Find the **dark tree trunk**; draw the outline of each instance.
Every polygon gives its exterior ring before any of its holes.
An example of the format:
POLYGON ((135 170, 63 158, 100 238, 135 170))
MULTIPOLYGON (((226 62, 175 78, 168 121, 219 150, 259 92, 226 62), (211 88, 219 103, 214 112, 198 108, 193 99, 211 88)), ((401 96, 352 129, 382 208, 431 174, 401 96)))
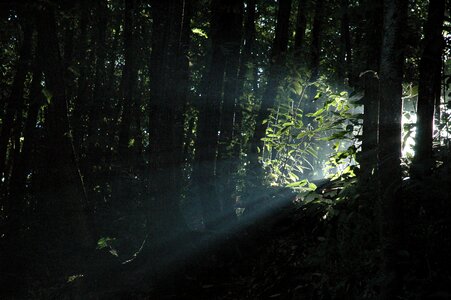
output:
POLYGON ((78 79, 76 101, 74 104, 74 111, 72 116, 73 134, 75 145, 79 151, 82 147, 83 141, 85 134, 85 130, 84 117, 86 113, 89 91, 89 82, 88 77, 89 71, 87 55, 88 53, 88 35, 89 15, 90 13, 88 0, 82 0, 79 5, 80 21, 79 29, 80 31, 78 39, 78 44, 76 56, 80 66, 78 79))
POLYGON ((108 22, 108 10, 106 1, 101 0, 96 3, 95 10, 97 19, 95 46, 96 56, 94 81, 94 85, 92 95, 92 100, 89 113, 89 123, 87 135, 88 141, 87 153, 89 158, 86 162, 87 166, 84 168, 86 176, 89 180, 93 169, 92 164, 100 164, 102 157, 102 150, 100 150, 106 146, 101 141, 101 137, 105 138, 105 128, 103 118, 108 115, 107 110, 108 103, 106 93, 106 82, 107 72, 105 63, 107 58, 107 39, 106 34, 108 22))
POLYGON ((60 251, 71 251, 71 249, 93 247, 93 238, 84 213, 83 204, 85 200, 84 190, 75 159, 73 142, 69 128, 67 99, 65 94, 64 69, 58 45, 55 16, 53 11, 50 7, 44 6, 39 12, 39 18, 37 24, 39 53, 45 53, 39 57, 45 76, 46 87, 51 95, 50 103, 45 123, 48 132, 46 148, 46 174, 42 181, 41 191, 43 195, 41 205, 47 218, 40 221, 48 225, 43 233, 45 237, 50 238, 55 242, 54 248, 60 251), (73 246, 68 248, 68 242, 73 246))
MULTIPOLYGON (((321 38, 323 30, 324 24, 324 0, 316 0, 315 9, 315 13, 313 21, 312 30, 312 36, 310 52, 311 57, 310 58, 310 69, 311 73, 310 78, 310 82, 313 82, 317 80, 319 75, 319 70, 321 54, 321 38)), ((315 91, 316 94, 316 88, 315 91)))
POLYGON ((289 31, 289 19, 291 8, 291 0, 281 0, 279 3, 275 36, 270 58, 270 64, 268 74, 268 82, 263 96, 261 105, 256 120, 256 128, 253 135, 250 151, 251 170, 256 173, 256 177, 261 177, 262 174, 258 174, 261 170, 258 161, 258 153, 259 149, 262 150, 263 144, 262 139, 265 136, 266 126, 263 121, 268 119, 270 115, 270 109, 273 108, 277 94, 277 90, 283 77, 283 71, 285 63, 285 55, 287 50, 289 31))
MULTIPOLYGON (((181 191, 183 158, 183 128, 184 120, 183 116, 185 108, 188 83, 188 63, 187 56, 190 38, 190 22, 193 8, 191 1, 177 0, 165 2, 154 1, 153 9, 152 48, 150 67, 150 114, 149 118, 150 146, 149 150, 150 158, 150 173, 149 184, 151 196, 151 200, 148 205, 149 229, 150 233, 159 238, 166 234, 168 243, 174 242, 178 234, 186 228, 179 207, 179 203, 181 191)), ((164 242, 158 241, 163 244, 158 246, 167 247, 164 242)))
POLYGON ((123 162, 130 161, 130 154, 132 153, 130 145, 132 117, 135 101, 135 97, 137 78, 137 67, 135 62, 136 52, 136 46, 135 48, 136 39, 134 31, 135 21, 136 0, 125 1, 124 22, 124 64, 122 72, 122 77, 119 96, 122 109, 119 130, 119 136, 118 149, 119 159, 123 162))
POLYGON ((382 0, 369 0, 364 3, 366 8, 365 13, 366 24, 365 33, 366 46, 364 50, 364 56, 366 60, 366 66, 362 73, 361 77, 363 81, 364 96, 363 100, 364 104, 363 127, 362 148, 362 152, 359 158, 362 176, 361 177, 362 182, 366 182, 376 170, 377 164, 378 131, 379 101, 379 69, 382 40, 382 32, 383 12, 383 5, 382 0))
MULTIPOLYGON (((0 260, 0 267, 2 271, 0 275, 0 284, 3 288, 4 295, 16 292, 15 290, 23 288, 16 280, 15 276, 19 276, 25 271, 23 261, 20 256, 23 250, 20 242, 23 237, 23 232, 21 229, 26 225, 27 221, 22 213, 25 205, 22 197, 15 197, 16 191, 21 191, 26 187, 20 186, 16 179, 16 170, 20 168, 24 163, 29 161, 31 157, 20 157, 20 145, 16 145, 12 167, 11 175, 8 179, 5 173, 5 178, 8 185, 3 192, 0 203, 3 209, 3 214, 5 223, 2 222, 3 236, 3 257, 9 258, 0 260)), ((9 153, 8 162, 12 161, 11 155, 13 151, 12 146, 8 145, 11 137, 11 144, 16 143, 20 144, 19 138, 20 138, 22 126, 22 118, 24 102, 24 87, 31 57, 32 47, 32 37, 33 31, 30 24, 23 27, 24 38, 20 52, 20 55, 11 93, 7 103, 7 109, 6 119, 11 113, 11 127, 5 130, 9 130, 9 134, 6 146, 9 153), (14 116, 16 119, 14 123, 14 116)), ((3 132, 7 124, 3 124, 2 133, 2 139, 7 132, 3 132)), ((3 160, 2 156, 2 163, 7 163, 3 160)), ((1 164, 4 167, 8 164, 1 164)), ((33 80, 33 85, 36 80, 33 80)))
POLYGON ((445 0, 431 0, 429 4, 428 18, 424 30, 424 43, 425 47, 422 54, 419 69, 418 105, 417 112, 417 127, 414 169, 415 173, 429 173, 433 165, 432 147, 433 137, 433 130, 434 108, 437 97, 440 97, 441 68, 442 54, 444 46, 444 40, 442 35, 445 7, 445 0))
MULTIPOLYGON (((313 20, 311 37, 310 54, 310 75, 309 82, 314 83, 319 77, 319 70, 321 58, 321 41, 324 24, 324 0, 316 0, 314 16, 313 20)), ((303 113, 303 123, 306 124, 312 123, 312 119, 306 115, 313 112, 316 110, 316 103, 314 102, 314 98, 317 93, 317 87, 314 85, 310 85, 307 90, 307 101, 304 102, 303 113)), ((312 157, 308 159, 310 161, 314 158, 312 157)), ((311 174, 314 170, 310 170, 311 174)))
POLYGON ((379 142, 378 167, 380 188, 381 218, 381 241, 383 249, 384 265, 384 277, 386 281, 381 293, 381 299, 396 299, 401 287, 401 258, 398 253, 402 248, 402 217, 401 170, 400 166, 401 150, 402 83, 403 77, 404 47, 405 43, 402 36, 407 19, 407 0, 384 0, 384 26, 380 68, 380 101, 379 124, 379 142))
POLYGON ((36 61, 33 70, 33 74, 29 99, 29 106, 23 134, 24 139, 20 155, 14 164, 12 169, 10 182, 9 183, 9 203, 7 211, 9 218, 9 232, 14 232, 19 228, 20 218, 26 208, 24 198, 26 191, 26 178, 31 166, 32 152, 35 140, 34 136, 39 109, 44 102, 41 83, 42 77, 42 73, 40 67, 36 61))
POLYGON ((227 26, 229 33, 228 40, 224 43, 226 54, 225 80, 224 85, 223 100, 220 123, 220 132, 218 150, 217 175, 220 189, 222 188, 221 196, 222 212, 221 219, 226 222, 235 218, 233 193, 235 192, 235 182, 233 179, 237 158, 233 156, 234 131, 236 106, 239 106, 237 90, 239 77, 238 74, 240 63, 240 49, 242 37, 243 17, 243 0, 233 1, 233 6, 228 20, 229 24, 227 26))
MULTIPOLYGON (((196 142, 196 150, 195 163, 193 177, 197 186, 202 208, 205 226, 211 229, 217 227, 217 224, 221 208, 217 197, 216 184, 216 157, 220 115, 220 107, 223 91, 223 85, 227 63, 228 54, 226 49, 236 47, 235 37, 232 34, 230 29, 239 17, 236 16, 235 10, 240 7, 242 1, 238 0, 231 1, 219 0, 213 0, 211 6, 212 13, 210 34, 212 43, 212 53, 208 71, 204 79, 205 93, 202 97, 202 103, 199 110, 199 125, 198 134, 196 142)), ((230 74, 236 78, 236 75, 230 74)), ((235 101, 229 99, 226 101, 235 101)), ((230 106, 230 102, 226 105, 230 106)))
MULTIPOLYGON (((32 35, 33 31, 31 25, 27 19, 23 23, 23 41, 20 49, 19 58, 14 79, 13 82, 10 95, 6 103, 6 114, 2 119, 2 123, 0 135, 0 179, 9 177, 6 171, 8 147, 14 125, 14 121, 15 117, 22 113, 24 99, 23 98, 25 81, 29 68, 29 64, 31 59, 32 43, 32 35)), ((23 15, 25 20, 27 16, 23 15)))
POLYGON ((297 13, 295 32, 294 49, 296 55, 299 55, 304 47, 305 33, 307 24, 306 5, 307 0, 299 0, 298 4, 297 13))
POLYGON ((341 12, 340 37, 340 48, 338 72, 338 77, 341 83, 344 83, 345 78, 350 76, 352 63, 351 42, 350 32, 349 27, 349 12, 348 14, 349 6, 349 0, 341 0, 340 5, 341 12))
MULTIPOLYGON (((243 40, 244 44, 242 48, 242 52, 240 62, 238 77, 237 91, 236 93, 238 97, 242 96, 246 80, 255 66, 254 56, 254 52, 256 32, 255 24, 256 16, 256 0, 249 0, 247 3, 244 24, 243 40), (252 64, 253 68, 250 68, 250 64, 252 64)), ((241 113, 241 109, 236 106, 237 110, 236 113, 241 113)), ((238 116, 240 121, 242 116, 238 116)))

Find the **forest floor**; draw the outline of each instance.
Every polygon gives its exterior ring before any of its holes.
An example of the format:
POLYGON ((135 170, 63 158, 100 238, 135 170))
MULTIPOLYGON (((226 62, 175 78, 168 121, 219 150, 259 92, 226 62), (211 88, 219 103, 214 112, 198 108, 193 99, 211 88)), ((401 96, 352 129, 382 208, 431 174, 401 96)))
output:
POLYGON ((154 291, 148 295, 144 294, 134 296, 153 299, 312 299, 311 292, 315 289, 312 285, 316 279, 321 277, 317 270, 313 269, 306 264, 306 255, 309 250, 316 248, 323 239, 321 231, 321 210, 311 208, 308 220, 306 216, 306 207, 297 207, 290 205, 264 217, 242 231, 238 239, 224 243, 202 257, 201 268, 185 268, 183 274, 177 277, 177 282, 171 282, 167 285, 154 291), (317 210, 314 214, 312 210, 317 210), (317 219, 314 223, 313 218, 317 219))
MULTIPOLYGON (((112 260, 95 260, 97 266, 93 268, 106 270, 61 284, 45 291, 38 299, 264 299, 375 299, 380 291, 381 283, 384 279, 381 275, 382 255, 377 218, 378 212, 374 203, 374 191, 369 187, 365 190, 360 190, 352 185, 343 201, 336 197, 323 197, 321 201, 301 202, 287 201, 236 230, 220 235, 204 231, 193 231, 181 250, 189 254, 174 263, 170 271, 155 272, 149 277, 146 267, 140 268, 139 260, 127 271, 104 267, 113 265, 112 260)), ((421 179, 406 179, 402 185, 404 209, 404 243, 399 255, 399 264, 404 269, 402 299, 451 299, 451 168, 441 168, 431 175, 421 179)))
MULTIPOLYGON (((149 286, 139 274, 133 273, 134 279, 128 278, 126 284, 118 283, 126 277, 131 277, 124 273, 113 279, 108 274, 100 275, 111 278, 101 288, 89 282, 75 280, 54 294, 59 299, 213 299, 314 299, 312 292, 318 293, 318 288, 313 286, 322 275, 308 261, 307 253, 317 248, 319 244, 325 241, 322 218, 325 212, 320 205, 301 205, 289 202, 262 217, 219 240, 215 238, 216 244, 196 251, 182 263, 174 267, 174 271, 167 273, 164 278, 149 286)), ((193 247, 204 247, 205 243, 200 242, 193 247)), ((209 233, 196 232, 195 235, 209 235, 209 233)))

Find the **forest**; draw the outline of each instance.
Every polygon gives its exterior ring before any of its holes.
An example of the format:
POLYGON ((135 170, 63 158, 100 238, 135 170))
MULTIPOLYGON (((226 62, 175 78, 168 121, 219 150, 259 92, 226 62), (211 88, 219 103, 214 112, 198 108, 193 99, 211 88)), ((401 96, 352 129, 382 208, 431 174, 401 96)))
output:
POLYGON ((0 0, 0 299, 384 299, 451 299, 451 0, 163 0, 0 0))

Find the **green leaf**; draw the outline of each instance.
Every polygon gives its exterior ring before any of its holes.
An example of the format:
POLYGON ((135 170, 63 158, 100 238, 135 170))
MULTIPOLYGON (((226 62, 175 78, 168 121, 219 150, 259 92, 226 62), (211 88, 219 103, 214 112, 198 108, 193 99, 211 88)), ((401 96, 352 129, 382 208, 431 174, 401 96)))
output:
POLYGON ((309 182, 305 179, 303 180, 294 182, 287 185, 285 186, 288 187, 303 187, 307 185, 308 183, 309 182))
POLYGON ((45 87, 42 91, 43 94, 46 99, 48 104, 50 104, 53 97, 53 94, 46 88, 45 87))
POLYGON ((97 245, 96 249, 101 249, 111 246, 109 245, 117 239, 114 238, 106 237, 102 237, 97 241, 97 245))
POLYGON ((202 29, 198 28, 193 28, 192 31, 193 33, 205 38, 208 38, 208 36, 202 29))

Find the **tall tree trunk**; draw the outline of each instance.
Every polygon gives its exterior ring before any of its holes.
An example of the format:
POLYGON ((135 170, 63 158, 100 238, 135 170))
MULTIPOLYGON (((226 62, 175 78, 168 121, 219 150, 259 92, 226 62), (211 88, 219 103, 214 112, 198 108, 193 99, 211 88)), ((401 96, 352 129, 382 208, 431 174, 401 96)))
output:
POLYGON ((383 0, 367 0, 364 4, 366 9, 365 11, 366 27, 365 25, 366 46, 364 49, 364 57, 366 57, 366 66, 362 73, 361 77, 363 81, 364 96, 363 100, 364 104, 363 126, 362 149, 362 153, 360 154, 359 161, 361 169, 361 178, 362 184, 366 182, 376 170, 377 166, 378 130, 379 106, 379 71, 380 57, 382 42, 382 32, 383 14, 383 0))
MULTIPOLYGON (((255 18, 256 0, 248 0, 246 7, 246 16, 244 24, 244 43, 241 56, 240 62, 240 66, 238 72, 238 82, 236 94, 239 97, 243 95, 244 87, 246 79, 250 72, 253 69, 255 69, 254 51, 255 39, 255 18), (252 64, 253 68, 251 69, 248 65, 252 64)), ((235 114, 235 123, 239 126, 236 128, 239 128, 242 118, 242 114, 241 107, 237 104, 235 114)))
POLYGON ((45 75, 45 84, 51 96, 45 125, 48 132, 46 149, 47 169, 46 177, 43 181, 42 191, 45 196, 42 205, 47 218, 41 221, 48 225, 44 234, 48 238, 52 237, 56 244, 55 248, 67 251, 81 247, 85 248, 93 246, 93 238, 84 213, 83 205, 85 198, 83 186, 76 165, 73 142, 69 127, 67 99, 65 94, 64 69, 59 51, 55 17, 54 12, 50 6, 43 6, 39 13, 37 24, 39 53, 46 53, 40 57, 40 63, 45 75), (74 247, 66 247, 68 241, 74 247))
POLYGON ((340 29, 340 48, 338 72, 338 77, 341 83, 344 83, 344 79, 347 77, 349 78, 351 74, 352 59, 351 46, 351 40, 349 26, 349 12, 348 14, 349 6, 349 0, 341 0, 340 3, 341 14, 340 29))
MULTIPOLYGON (((319 70, 321 58, 321 41, 324 24, 324 0, 316 0, 314 16, 313 20, 311 37, 310 54, 310 75, 309 82, 314 83, 319 77, 319 70)), ((312 118, 307 117, 307 114, 314 112, 316 109, 314 99, 317 93, 317 87, 314 85, 310 85, 307 90, 307 101, 304 101, 303 114, 303 123, 307 124, 312 122, 312 118)), ((311 169, 310 173, 314 171, 311 169)), ((314 159, 310 158, 309 160, 314 159)))
POLYGON ((17 115, 22 113, 24 88, 31 58, 32 40, 32 35, 33 31, 31 25, 27 19, 26 21, 27 15, 23 15, 24 20, 22 24, 23 28, 23 41, 21 46, 15 75, 11 89, 11 92, 6 104, 6 113, 2 121, 0 136, 0 180, 2 177, 7 178, 7 173, 5 168, 7 159, 8 147, 14 125, 14 120, 17 115))
POLYGON ((444 42, 442 31, 444 19, 445 5, 445 0, 431 0, 429 4, 428 17, 424 30, 424 43, 425 47, 422 54, 419 69, 418 105, 417 112, 417 128, 415 153, 414 172, 428 174, 433 166, 432 146, 433 138, 433 130, 434 108, 437 96, 440 98, 441 65, 444 42))
POLYGON ((212 44, 212 54, 209 69, 204 79, 205 93, 202 97, 202 104, 200 107, 198 133, 196 143, 195 164, 193 172, 193 177, 197 186, 202 208, 205 226, 211 229, 217 227, 217 223, 220 210, 220 204, 217 197, 216 184, 216 157, 220 115, 220 107, 223 91, 223 85, 227 62, 227 53, 226 49, 231 46, 228 43, 235 44, 233 35, 231 35, 230 26, 233 26, 233 21, 236 17, 234 12, 240 4, 240 0, 229 1, 221 0, 214 0, 210 3, 212 12, 210 33, 212 44))
POLYGON ((236 164, 234 160, 239 159, 234 157, 233 152, 235 113, 237 104, 239 106, 237 91, 238 85, 238 74, 240 63, 240 55, 243 21, 243 0, 233 1, 233 6, 228 20, 229 24, 227 25, 229 33, 228 40, 224 43, 226 54, 225 80, 224 85, 223 100, 220 123, 220 133, 218 147, 217 177, 219 188, 222 188, 221 199, 222 217, 224 223, 235 219, 234 203, 233 194, 235 191, 235 182, 233 179, 236 164))
MULTIPOLYGON (((310 51, 310 72, 311 70, 310 78, 310 82, 313 82, 317 80, 319 75, 320 58, 321 50, 321 40, 324 24, 324 0, 316 0, 315 9, 315 13, 313 21, 312 30, 312 37, 310 51)), ((314 90, 316 94, 316 89, 314 89, 314 90)))
POLYGON ((294 50, 295 54, 298 56, 301 52, 304 46, 305 34, 307 23, 306 4, 307 0, 298 0, 297 14, 295 31, 294 50))
MULTIPOLYGON (((3 216, 7 216, 4 224, 2 221, 3 237, 2 245, 3 251, 3 257, 8 258, 0 260, 0 267, 2 271, 0 275, 0 284, 3 288, 3 295, 14 294, 19 289, 23 288, 15 277, 26 272, 25 265, 21 256, 23 249, 23 232, 21 229, 26 225, 27 221, 23 214, 23 210, 25 203, 17 192, 23 192, 25 186, 20 184, 17 179, 17 170, 21 168, 23 164, 30 161, 30 156, 25 158, 18 155, 19 150, 17 148, 12 166, 11 176, 7 178, 6 171, 4 176, 5 180, 8 184, 2 192, 0 203, 3 209, 3 216)), ((10 157, 12 151, 8 144, 14 129, 17 143, 17 137, 21 135, 22 122, 21 117, 24 104, 24 87, 31 57, 32 47, 32 37, 33 31, 30 23, 23 28, 24 38, 19 54, 20 55, 14 80, 11 93, 8 99, 7 106, 7 110, 4 122, 11 122, 11 124, 7 123, 3 123, 1 139, 2 145, 3 156, 8 150, 10 157), (16 121, 14 124, 14 117, 16 117, 16 121)), ((2 169, 6 169, 6 157, 0 157, 2 169)), ((31 94, 33 97, 35 83, 38 79, 33 79, 31 94)), ((22 148, 24 151, 27 141, 27 140, 22 148)), ((0 171, 0 178, 4 175, 0 171)), ((8 161, 12 160, 9 156, 8 161)), ((24 137, 27 130, 25 129, 24 137)))
MULTIPOLYGON (((188 63, 187 56, 190 38, 190 22, 192 14, 192 2, 184 0, 172 0, 167 2, 154 1, 153 9, 152 48, 150 67, 150 110, 149 123, 150 145, 149 149, 150 159, 150 174, 149 183, 151 198, 148 208, 149 224, 149 233, 159 239, 154 243, 161 243, 160 248, 171 247, 177 238, 179 233, 185 229, 186 225, 183 220, 179 207, 182 178, 181 174, 183 157, 183 118, 186 102, 186 96, 188 85, 188 63), (163 243, 163 237, 167 241, 163 243)), ((170 251, 175 249, 165 249, 170 251)))
POLYGON ((135 93, 137 78, 137 70, 135 62, 136 51, 135 46, 135 41, 136 37, 134 32, 135 20, 136 0, 125 1, 124 22, 124 63, 120 91, 120 97, 122 104, 122 110, 119 131, 118 151, 120 160, 124 162, 130 159, 131 149, 129 149, 130 144, 132 117, 135 99, 135 93))
POLYGON ((259 149, 262 150, 263 144, 262 139, 265 136, 266 126, 263 121, 268 119, 270 115, 270 109, 273 108, 277 95, 277 90, 283 77, 283 71, 285 63, 285 55, 287 50, 289 31, 289 23, 291 8, 291 0, 281 0, 279 3, 275 36, 271 52, 269 69, 268 74, 268 82, 263 96, 261 105, 256 120, 256 127, 252 138, 250 150, 250 171, 256 174, 248 174, 251 176, 255 176, 258 183, 262 178, 262 170, 258 160, 258 155, 259 149))
POLYGON ((407 0, 384 0, 384 26, 380 70, 380 101, 379 124, 379 142, 378 167, 380 188, 381 218, 381 240, 384 258, 384 277, 386 281, 381 293, 381 299, 396 299, 402 285, 401 278, 401 258, 398 253, 402 248, 402 219, 401 170, 400 166, 401 150, 402 82, 403 78, 404 47, 405 43, 402 36, 407 19, 407 0))
MULTIPOLYGON (((31 166, 32 152, 34 145, 34 136, 39 109, 44 102, 41 83, 42 77, 42 72, 38 63, 35 61, 33 69, 33 74, 30 91, 29 102, 29 106, 23 134, 24 139, 20 155, 14 165, 11 174, 11 178, 9 184, 9 203, 7 211, 9 218, 9 232, 15 232, 19 227, 19 220, 26 207, 24 199, 26 191, 26 182, 27 174, 31 166)), ((37 55, 42 55, 38 53, 37 55)))
POLYGON ((74 109, 72 117, 73 131, 74 142, 78 150, 82 148, 83 141, 85 134, 85 126, 83 118, 86 114, 89 90, 89 81, 87 77, 89 72, 87 55, 88 53, 88 30, 90 10, 88 0, 83 0, 79 2, 80 24, 80 31, 78 39, 78 44, 76 56, 80 66, 79 71, 76 101, 74 104, 74 109))
POLYGON ((88 138, 88 153, 93 154, 92 161, 97 161, 101 158, 100 156, 98 140, 100 136, 103 132, 99 132, 101 129, 100 123, 102 122, 102 118, 101 111, 105 112, 106 106, 107 106, 105 85, 107 72, 105 63, 107 58, 107 41, 106 34, 108 22, 108 10, 106 1, 102 0, 96 2, 96 13, 97 19, 95 47, 97 58, 95 64, 94 86, 92 96, 92 101, 89 115, 88 138))

